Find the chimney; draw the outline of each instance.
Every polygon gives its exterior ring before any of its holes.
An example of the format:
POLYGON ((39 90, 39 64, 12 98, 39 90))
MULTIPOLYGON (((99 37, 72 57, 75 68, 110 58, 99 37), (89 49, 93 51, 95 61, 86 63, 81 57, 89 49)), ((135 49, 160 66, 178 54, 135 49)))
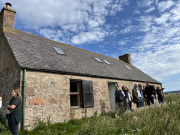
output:
POLYGON ((126 54, 119 56, 119 60, 121 60, 129 64, 131 64, 131 61, 130 54, 126 54))
POLYGON ((3 27, 11 29, 14 29, 14 22, 16 11, 12 9, 11 8, 12 5, 10 3, 6 3, 6 7, 3 7, 2 11, 1 9, 0 18, 0 29, 3 30, 3 27))

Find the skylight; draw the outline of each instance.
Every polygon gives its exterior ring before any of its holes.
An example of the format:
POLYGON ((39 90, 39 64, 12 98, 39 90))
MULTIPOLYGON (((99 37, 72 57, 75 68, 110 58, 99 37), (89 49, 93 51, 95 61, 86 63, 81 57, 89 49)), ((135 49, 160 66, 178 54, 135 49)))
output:
POLYGON ((105 63, 110 64, 107 60, 103 60, 105 63))
POLYGON ((103 61, 98 58, 94 57, 95 60, 99 62, 101 62, 103 61))
POLYGON ((126 65, 124 66, 131 70, 132 69, 128 66, 126 65))
POLYGON ((64 52, 59 48, 53 47, 54 50, 59 54, 64 54, 64 52))

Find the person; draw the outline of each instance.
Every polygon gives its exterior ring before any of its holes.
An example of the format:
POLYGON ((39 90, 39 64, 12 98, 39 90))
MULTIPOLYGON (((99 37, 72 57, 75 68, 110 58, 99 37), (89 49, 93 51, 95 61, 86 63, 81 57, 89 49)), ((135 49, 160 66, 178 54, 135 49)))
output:
POLYGON ((163 101, 162 90, 165 88, 161 88, 161 90, 158 86, 156 90, 158 97, 158 101, 159 103, 163 103, 163 101))
POLYGON ((138 84, 138 93, 139 103, 139 107, 143 107, 144 106, 143 97, 143 93, 141 89, 141 85, 139 86, 138 84))
POLYGON ((127 89, 128 94, 129 106, 129 110, 132 110, 132 99, 131 94, 128 88, 127 89))
POLYGON ((151 101, 151 104, 154 104, 154 96, 155 90, 153 86, 151 86, 149 81, 146 82, 145 92, 145 96, 147 100, 147 103, 149 106, 151 101))
POLYGON ((139 95, 140 93, 138 89, 138 85, 136 84, 134 84, 134 88, 132 90, 133 101, 136 105, 138 109, 139 106, 139 95))
POLYGON ((120 108, 120 113, 124 113, 124 103, 123 98, 124 100, 125 95, 123 91, 119 89, 119 86, 116 86, 115 97, 116 108, 115 112, 117 116, 118 113, 120 108))
POLYGON ((157 99, 156 96, 157 92, 155 88, 154 93, 154 99, 156 100, 157 99))
POLYGON ((143 84, 142 95, 143 93, 143 98, 144 106, 147 106, 147 100, 145 96, 145 86, 143 84))
POLYGON ((122 89, 125 95, 124 100, 124 107, 125 111, 129 109, 129 105, 128 96, 127 87, 123 86, 122 85, 122 89))
POLYGON ((7 105, 6 112, 6 116, 8 119, 8 124, 11 131, 13 135, 18 135, 18 125, 21 121, 22 116, 21 112, 22 102, 22 97, 19 91, 17 90, 12 90, 12 98, 9 103, 9 105, 7 105))

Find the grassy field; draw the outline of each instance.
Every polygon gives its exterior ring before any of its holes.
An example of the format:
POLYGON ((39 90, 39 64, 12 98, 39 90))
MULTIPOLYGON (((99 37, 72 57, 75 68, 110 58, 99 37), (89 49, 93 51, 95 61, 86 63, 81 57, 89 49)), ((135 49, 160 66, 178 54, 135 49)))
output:
MULTIPOLYGON (((39 122, 39 126, 31 132, 27 131, 20 132, 19 134, 22 135, 120 135, 118 134, 127 135, 132 135, 130 134, 139 135, 179 135, 180 133, 180 95, 174 95, 176 94, 172 95, 166 95, 165 100, 166 98, 166 103, 164 104, 158 105, 156 106, 137 109, 137 110, 130 113, 124 114, 121 116, 114 118, 112 113, 104 114, 103 113, 100 117, 95 115, 91 118, 85 118, 78 120, 70 120, 69 122, 65 123, 48 124, 48 125, 42 122, 39 122)), ((7 127, 7 122, 0 119, 1 123, 0 124, 0 135, 10 135, 10 133, 7 127)))

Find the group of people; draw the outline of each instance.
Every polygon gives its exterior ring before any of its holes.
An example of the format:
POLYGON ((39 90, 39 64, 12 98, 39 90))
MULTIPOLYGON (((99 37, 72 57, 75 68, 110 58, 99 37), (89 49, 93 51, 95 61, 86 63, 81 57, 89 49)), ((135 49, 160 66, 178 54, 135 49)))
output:
POLYGON ((138 84, 134 84, 134 86, 132 90, 132 96, 128 88, 124 86, 122 86, 122 90, 118 87, 120 86, 116 86, 115 96, 116 110, 115 109, 116 114, 118 114, 120 108, 120 113, 122 113, 126 111, 127 110, 131 110, 132 108, 132 102, 135 103, 137 108, 142 107, 146 105, 154 104, 154 99, 156 98, 156 94, 158 95, 158 99, 159 103, 163 103, 164 99, 162 93, 162 92, 164 88, 157 87, 155 91, 155 89, 154 86, 150 85, 150 83, 148 80, 145 87, 144 85, 142 91, 138 86, 138 84))

